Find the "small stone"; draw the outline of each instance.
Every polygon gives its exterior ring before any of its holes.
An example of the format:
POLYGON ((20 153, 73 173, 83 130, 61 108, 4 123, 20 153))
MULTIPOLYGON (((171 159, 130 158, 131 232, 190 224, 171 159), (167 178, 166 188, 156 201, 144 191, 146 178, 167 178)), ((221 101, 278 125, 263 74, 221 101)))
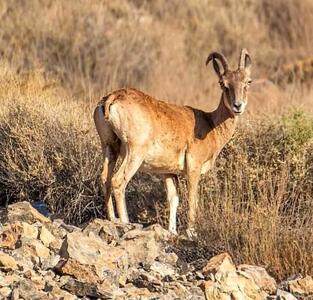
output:
POLYGON ((21 277, 16 274, 10 274, 12 275, 7 274, 4 276, 0 276, 0 287, 8 287, 14 285, 14 283, 20 281, 21 279, 21 277))
POLYGON ((119 274, 128 269, 128 256, 126 251, 119 247, 112 247, 107 245, 98 237, 91 238, 80 232, 72 232, 67 235, 60 250, 60 255, 62 259, 57 266, 57 269, 63 274, 71 275, 82 282, 95 283, 99 281, 108 280, 117 283, 119 274))
POLYGON ((49 257, 50 252, 48 248, 43 245, 39 240, 35 239, 29 239, 25 237, 21 239, 21 247, 13 251, 12 254, 16 260, 18 265, 21 269, 25 271, 31 269, 32 269, 37 266, 49 257))
POLYGON ((124 249, 128 253, 129 264, 133 266, 141 264, 150 264, 154 262, 156 258, 160 254, 161 250, 161 244, 155 239, 155 235, 153 231, 144 231, 137 229, 130 231, 123 235, 122 239, 120 243, 120 248, 124 249))
POLYGON ((117 224, 106 220, 99 219, 95 219, 85 227, 83 231, 85 233, 88 235, 91 233, 93 233, 97 235, 106 242, 110 243, 114 240, 119 240, 120 237, 122 233, 117 224))
POLYGON ((29 202, 23 201, 24 202, 20 202, 12 204, 8 206, 8 219, 10 223, 13 223, 17 221, 22 221, 27 223, 32 224, 38 221, 38 222, 43 223, 50 223, 51 221, 40 213, 34 208, 33 208, 29 202))
POLYGON ((0 290, 0 297, 1 299, 5 299, 5 298, 9 297, 12 291, 11 292, 11 288, 7 287, 1 287, 0 290))
POLYGON ((155 261, 156 262, 153 262, 150 268, 153 271, 158 273, 163 277, 167 276, 171 276, 171 277, 175 275, 175 271, 171 265, 166 264, 155 261))
POLYGON ((118 281, 118 285, 119 287, 123 287, 125 286, 127 281, 128 281, 128 276, 127 272, 123 272, 119 274, 118 281))
POLYGON ((198 270, 195 274, 197 279, 201 279, 201 280, 205 279, 204 275, 200 272, 198 270))
POLYGON ((31 280, 35 287, 39 290, 43 290, 45 286, 46 282, 44 278, 42 276, 38 275, 33 275, 31 278, 31 280))
POLYGON ((20 299, 19 295, 19 291, 18 288, 14 288, 12 291, 11 296, 11 300, 19 300, 20 299))
POLYGON ((189 282, 194 282, 195 280, 195 274, 191 272, 190 272, 186 274, 186 277, 189 282))
POLYGON ((162 263, 170 264, 171 266, 176 267, 177 265, 178 257, 174 252, 168 253, 162 252, 156 259, 162 263))
POLYGON ((59 227, 63 224, 64 224, 64 221, 60 218, 54 218, 52 222, 52 224, 53 226, 58 228, 59 227))
POLYGON ((56 278, 56 274, 51 270, 49 270, 44 272, 46 273, 42 275, 46 276, 44 277, 46 278, 47 277, 52 278, 56 278))
POLYGON ((63 220, 59 219, 54 219, 56 220, 53 220, 52 224, 48 225, 47 227, 52 234, 58 239, 63 239, 66 235, 69 232, 64 228, 62 227, 64 223, 63 220))
POLYGON ((35 271, 31 270, 26 270, 28 271, 24 272, 23 276, 24 274, 24 278, 31 279, 32 275, 32 273, 35 271))
POLYGON ((127 285, 127 286, 121 289, 120 289, 119 293, 123 292, 124 294, 124 295, 117 298, 117 297, 114 298, 120 300, 129 299, 140 299, 144 300, 153 299, 158 299, 157 297, 153 297, 153 294, 146 288, 138 288, 132 285, 127 285))
POLYGON ((28 224, 29 223, 24 222, 20 222, 21 232, 21 236, 25 236, 24 237, 36 239, 38 236, 38 228, 36 226, 28 224))
POLYGON ((66 275, 65 276, 61 276, 59 279, 59 286, 62 286, 66 284, 71 278, 70 276, 66 275))
POLYGON ((235 272, 236 268, 229 254, 227 253, 222 253, 222 254, 212 257, 207 264, 203 269, 202 272, 204 276, 211 274, 215 275, 216 273, 235 272))
POLYGON ((143 236, 147 236, 150 234, 147 232, 145 232, 140 229, 132 229, 134 230, 127 231, 122 237, 123 240, 132 240, 143 236))
POLYGON ((239 270, 243 271, 251 276, 256 284, 264 291, 270 294, 275 294, 277 289, 277 285, 275 279, 270 276, 264 268, 256 266, 243 264, 238 266, 238 270, 239 270))
POLYGON ((80 297, 89 297, 105 299, 112 299, 112 295, 113 294, 108 291, 102 291, 102 290, 98 288, 97 284, 88 283, 84 283, 74 279, 70 279, 62 288, 68 291, 72 294, 74 294, 80 297))
POLYGON ((40 232, 40 236, 39 237, 43 244, 47 247, 49 247, 51 243, 55 241, 55 238, 48 229, 44 226, 43 225, 40 232))
POLYGON ((2 268, 6 270, 16 270, 17 268, 17 264, 14 258, 5 253, 1 252, 0 253, 0 268, 2 268))
POLYGON ((187 278, 186 274, 182 274, 184 275, 180 275, 177 279, 181 281, 186 282, 188 281, 187 278))
POLYGON ((66 234, 69 233, 76 231, 80 232, 81 230, 80 228, 73 225, 67 224, 61 219, 57 219, 53 220, 53 226, 49 229, 51 230, 57 228, 57 232, 54 232, 52 233, 55 235, 59 234, 61 238, 65 237, 66 234))
POLYGON ((297 280, 292 280, 288 282, 289 290, 291 293, 301 295, 303 296, 308 295, 313 295, 313 278, 310 276, 305 276, 307 277, 296 279, 297 280))
POLYGON ((62 246, 63 242, 63 240, 61 239, 57 239, 57 238, 49 244, 49 248, 56 253, 58 253, 60 250, 62 246))
POLYGON ((32 281, 28 279, 21 279, 16 285, 14 289, 14 290, 17 289, 18 291, 19 297, 23 299, 41 300, 45 300, 49 298, 48 297, 47 294, 37 289, 32 281))
POLYGON ((15 250, 12 254, 12 257, 16 260, 18 267, 20 271, 25 272, 34 268, 34 263, 39 263, 39 259, 37 258, 35 259, 34 257, 30 256, 26 257, 20 249, 17 249, 19 250, 15 250))
POLYGON ((10 225, 5 226, 4 230, 0 234, 0 248, 9 249, 15 249, 16 245, 20 235, 19 236, 19 231, 17 226, 14 224, 15 225, 8 224, 10 225))
POLYGON ((57 286, 51 286, 49 289, 48 294, 50 298, 51 295, 52 299, 72 300, 74 300, 79 299, 74 295, 73 295, 57 286))
POLYGON ((18 249, 14 251, 16 251, 20 250, 26 257, 32 257, 41 258, 45 259, 49 257, 50 252, 48 248, 44 246, 41 242, 36 239, 32 239, 24 238, 20 241, 22 241, 22 247, 18 249))
POLYGON ((39 290, 43 290, 45 286, 46 281, 45 281, 44 277, 40 274, 39 274, 33 270, 29 270, 24 273, 23 274, 24 278, 27 279, 31 280, 34 286, 35 287, 39 290))
POLYGON ((61 256, 57 254, 53 255, 55 254, 51 255, 45 260, 43 262, 41 266, 42 270, 48 270, 52 269, 57 265, 60 260, 61 256))
POLYGON ((172 282, 177 278, 175 278, 171 276, 167 275, 163 277, 162 280, 164 282, 172 282))
POLYGON ((280 300, 296 300, 298 299, 291 294, 285 291, 278 289, 277 292, 277 298, 275 299, 280 300))
POLYGON ((174 236, 172 233, 165 229, 159 224, 154 224, 149 226, 145 228, 144 227, 144 231, 149 231, 153 232, 157 241, 167 241, 171 240, 174 236))
MULTIPOLYGON (((201 298, 196 297, 196 295, 195 294, 191 294, 188 289, 187 286, 184 285, 179 282, 172 282, 167 286, 170 292, 171 290, 172 292, 172 297, 174 297, 174 299, 203 299, 203 292, 201 296, 201 298)), ((201 289, 200 292, 201 294, 201 289)))
POLYGON ((147 288, 150 292, 154 292, 162 290, 159 288, 163 286, 162 280, 161 282, 159 279, 145 271, 141 269, 137 269, 133 268, 128 276, 128 282, 130 282, 134 285, 139 288, 147 288))

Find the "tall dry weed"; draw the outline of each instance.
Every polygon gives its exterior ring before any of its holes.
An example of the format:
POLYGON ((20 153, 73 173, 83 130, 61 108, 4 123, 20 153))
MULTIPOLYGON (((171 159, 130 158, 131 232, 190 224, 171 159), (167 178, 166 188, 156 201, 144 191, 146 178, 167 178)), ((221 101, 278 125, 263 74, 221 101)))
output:
POLYGON ((217 163, 215 170, 204 179, 201 186, 201 209, 202 215, 199 222, 200 241, 207 247, 215 252, 226 251, 230 252, 238 262, 242 262, 266 266, 275 276, 281 279, 296 273, 311 273, 313 258, 309 250, 313 242, 311 225, 313 221, 312 176, 313 122, 312 118, 299 111, 292 111, 278 121, 262 119, 250 125, 246 124, 232 141, 226 147, 217 163))

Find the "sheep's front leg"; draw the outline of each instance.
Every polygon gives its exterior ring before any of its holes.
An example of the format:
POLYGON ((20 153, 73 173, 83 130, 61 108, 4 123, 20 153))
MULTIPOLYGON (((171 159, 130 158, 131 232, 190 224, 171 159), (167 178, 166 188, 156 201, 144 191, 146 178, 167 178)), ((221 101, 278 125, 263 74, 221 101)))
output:
POLYGON ((169 231, 174 234, 176 235, 177 233, 176 224, 177 208, 179 203, 179 199, 177 191, 175 184, 175 177, 172 175, 165 177, 165 184, 167 196, 167 198, 169 205, 170 209, 169 226, 169 231))
POLYGON ((198 186, 200 178, 201 167, 193 160, 191 155, 187 155, 187 175, 188 199, 188 206, 189 204, 188 212, 188 224, 187 233, 190 238, 196 235, 195 232, 195 226, 197 214, 198 204, 198 186))

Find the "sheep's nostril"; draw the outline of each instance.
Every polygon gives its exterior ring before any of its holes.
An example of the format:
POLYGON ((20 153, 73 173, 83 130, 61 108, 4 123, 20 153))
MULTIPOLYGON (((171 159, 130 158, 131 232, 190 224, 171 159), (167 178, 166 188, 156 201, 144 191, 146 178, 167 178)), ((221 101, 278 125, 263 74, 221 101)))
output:
POLYGON ((242 106, 242 103, 234 103, 234 107, 239 110, 242 106))

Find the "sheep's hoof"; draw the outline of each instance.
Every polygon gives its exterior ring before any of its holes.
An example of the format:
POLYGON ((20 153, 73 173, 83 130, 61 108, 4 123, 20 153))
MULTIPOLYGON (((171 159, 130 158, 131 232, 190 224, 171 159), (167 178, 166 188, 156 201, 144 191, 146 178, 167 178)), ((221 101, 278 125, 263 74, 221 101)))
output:
POLYGON ((169 229, 169 232, 174 235, 177 236, 178 236, 178 233, 176 229, 169 229))
POLYGON ((192 240, 196 240, 198 236, 197 237, 197 233, 195 229, 196 228, 191 228, 193 227, 189 228, 186 230, 186 232, 188 239, 192 240))

